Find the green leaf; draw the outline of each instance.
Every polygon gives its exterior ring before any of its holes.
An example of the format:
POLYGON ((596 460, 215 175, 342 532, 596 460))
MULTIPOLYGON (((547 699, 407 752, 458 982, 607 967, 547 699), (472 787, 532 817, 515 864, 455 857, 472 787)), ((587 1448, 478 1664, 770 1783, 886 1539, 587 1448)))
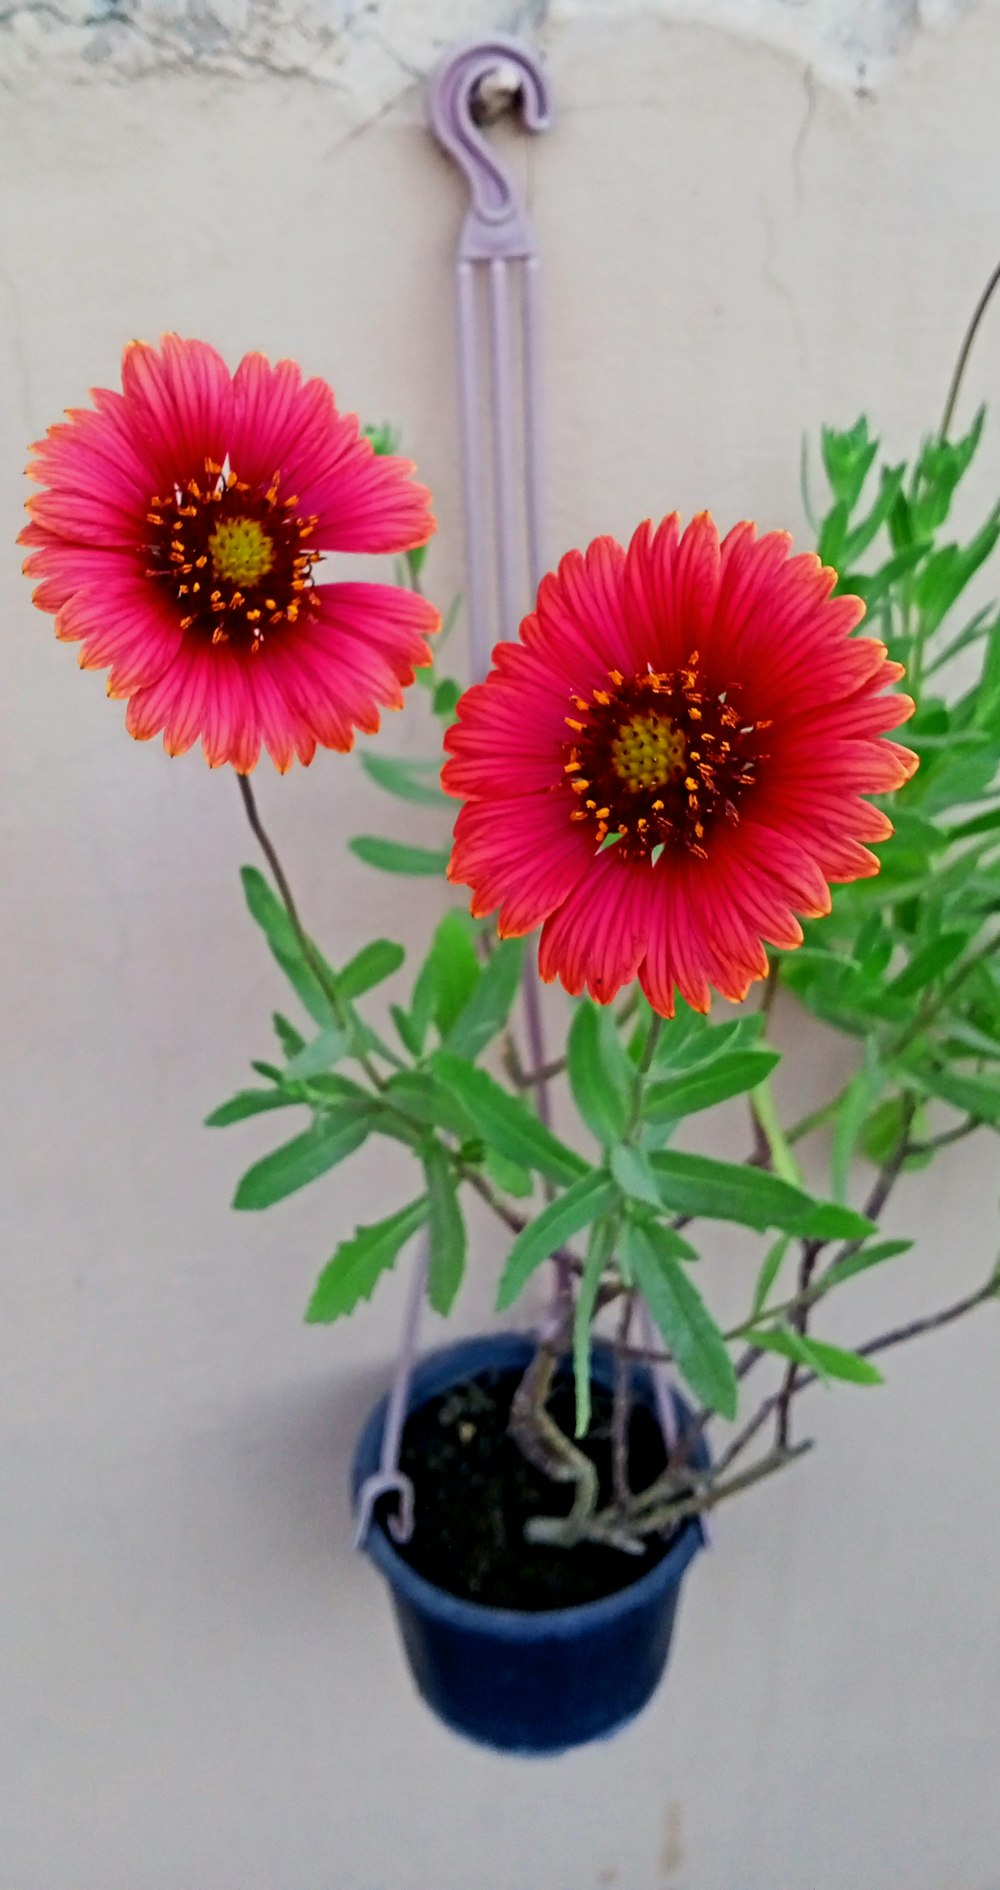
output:
POLYGON ((761 1049, 742 1051, 717 1057, 706 1066, 696 1068, 667 1082, 650 1085, 645 1094, 642 1112, 647 1119, 676 1120, 758 1087, 781 1060, 778 1052, 761 1049))
POLYGON ((840 566, 851 565, 867 550, 886 521, 902 488, 906 468, 905 464, 893 468, 883 467, 880 476, 879 493, 874 505, 864 520, 848 533, 843 548, 840 566))
POLYGON ((765 1332, 755 1330, 752 1336, 754 1346, 774 1352, 819 1373, 822 1377, 831 1377, 863 1385, 876 1385, 884 1382, 882 1373, 866 1359, 855 1353, 794 1332, 789 1328, 776 1328, 765 1332))
POLYGON ((372 941, 357 953, 335 977, 339 996, 346 1001, 354 1000, 385 980, 401 967, 405 959, 405 948, 392 940, 379 938, 372 941))
POLYGON ((911 1250, 915 1242, 907 1239, 892 1239, 861 1247, 858 1251, 833 1264, 823 1277, 824 1285, 831 1288, 872 1267, 911 1250))
POLYGON ((980 1120, 990 1123, 1000 1122, 1000 1084, 946 1070, 924 1070, 909 1072, 909 1081, 927 1093, 980 1120))
POLYGON ((524 937, 500 941, 494 948, 478 980, 446 1034, 444 1047, 455 1055, 474 1060, 494 1037, 505 1027, 521 981, 526 943, 524 937))
POLYGON ((361 429, 362 434, 370 443, 376 455, 392 455, 398 452, 400 443, 399 433, 387 422, 381 423, 365 423, 361 429))
POLYGON ((632 1087, 635 1080, 634 1071, 620 1045, 612 1016, 586 998, 577 1009, 568 1038, 568 1075, 574 1102, 585 1123, 600 1144, 606 1146, 620 1140, 626 1129, 632 1087))
POLYGON ((272 1014, 272 1022, 279 1044, 286 1059, 291 1060, 305 1048, 305 1039, 283 1014, 276 1012, 272 1014))
POLYGON ((641 1207, 631 1206, 628 1211, 630 1219, 641 1228, 658 1257, 666 1263, 681 1260, 688 1262, 697 1261, 699 1257, 697 1250, 674 1228, 648 1216, 641 1207))
POLYGON ((832 1190, 835 1202, 844 1203, 847 1199, 851 1166, 855 1150, 865 1122, 880 1094, 885 1080, 871 1039, 866 1046, 864 1066, 847 1086, 835 1113, 830 1162, 832 1190))
POLYGON ((916 953, 907 966, 887 983, 884 994, 891 998, 907 996, 924 991, 929 984, 961 956, 969 941, 970 931, 966 929, 943 932, 916 953))
POLYGON ((349 840, 349 850, 364 863, 388 873, 410 876, 436 876, 446 874, 450 851, 421 848, 374 836, 359 836, 349 840))
POLYGON ((792 1238, 786 1234, 778 1238, 768 1250, 761 1267, 755 1287, 751 1307, 751 1317, 755 1319, 765 1305, 777 1278, 792 1238))
POLYGON ((576 1181, 538 1214, 515 1238, 507 1258, 498 1288, 497 1310, 505 1310, 514 1302, 533 1273, 558 1249, 583 1228, 589 1225, 613 1206, 616 1198, 614 1186, 607 1176, 592 1170, 576 1181))
POLYGON ((976 572, 993 551, 1000 536, 1000 520, 994 512, 967 546, 945 545, 931 554, 914 584, 914 599, 922 617, 924 633, 930 635, 935 631, 976 572))
POLYGON ((463 692, 462 684, 451 678, 445 678, 436 683, 432 699, 432 706, 434 714, 449 722, 453 719, 457 705, 463 692))
POLYGON ((320 1033, 315 1039, 304 1045, 288 1064, 285 1076, 297 1081, 332 1069, 348 1050, 348 1038, 345 1031, 334 1025, 320 1033))
POLYGON ((285 954, 298 955, 300 950, 298 938, 285 908, 261 872, 256 867, 246 866, 241 869, 241 879, 248 908, 252 917, 264 932, 270 944, 285 954))
POLYGON ((361 754, 361 764, 367 774, 379 787, 400 799, 415 804, 441 807, 450 799, 437 783, 441 768, 441 761, 404 760, 385 757, 373 752, 367 751, 361 754))
POLYGON ((857 504, 869 472, 877 456, 879 442, 870 438, 867 419, 862 415, 851 429, 838 430, 823 425, 821 432, 821 452, 828 482, 836 500, 842 503, 848 516, 857 504))
POLYGON ((759 1013, 750 1014, 721 1025, 712 1025, 700 1014, 681 1010, 678 1003, 677 1016, 665 1025, 656 1050, 651 1068, 654 1073, 664 1070, 678 1072, 713 1062, 725 1054, 755 1048, 765 1020, 759 1013))
POLYGON ((374 1113, 367 1101, 364 1106, 347 1102, 319 1116, 309 1129, 260 1160, 245 1173, 238 1185, 233 1203, 234 1209, 257 1210, 271 1205, 311 1182, 338 1164, 365 1140, 373 1125, 374 1113))
POLYGON ((979 837, 984 834, 989 834, 1000 829, 1000 805, 993 807, 946 830, 946 836, 949 842, 979 837))
POLYGON ((859 1145, 866 1158, 879 1168, 894 1155, 900 1143, 912 1129, 912 1111, 913 1097, 898 1093, 887 1097, 872 1110, 863 1124, 859 1138, 859 1145))
POLYGON ((628 1266, 647 1302, 651 1314, 687 1383, 702 1402, 729 1419, 735 1416, 739 1397, 735 1373, 723 1336, 688 1274, 675 1262, 656 1253, 644 1227, 633 1224, 626 1228, 623 1245, 628 1266))
POLYGON ((300 1103, 302 1099, 285 1093, 279 1087, 265 1090, 251 1089, 237 1092, 234 1096, 211 1112, 205 1119, 205 1126, 216 1127, 227 1126, 260 1113, 300 1103))
POLYGON ((424 1160, 429 1206, 429 1257, 428 1296, 433 1309, 444 1316, 450 1312, 464 1273, 467 1239, 451 1159, 441 1144, 434 1141, 425 1152, 424 1160))
MULTIPOLYGON (((272 954, 314 1021, 322 1025, 333 1022, 333 1012, 330 1003, 313 971, 303 957, 299 939, 284 907, 263 875, 254 867, 246 866, 241 869, 241 879, 248 908, 252 917, 264 933, 272 954)), ((313 944, 315 957, 328 974, 331 984, 335 983, 335 975, 313 944)))
POLYGON ((662 1208, 662 1196, 655 1173, 650 1163, 649 1157, 636 1148, 625 1144, 618 1144, 610 1150, 610 1165, 613 1176, 623 1194, 629 1199, 658 1208, 662 1208))
POLYGON ((486 1146, 484 1152, 483 1165, 487 1174, 499 1189, 518 1198, 525 1198, 531 1195, 534 1183, 531 1175, 524 1167, 510 1161, 493 1148, 486 1146))
POLYGON ((403 1246, 426 1220, 429 1208, 425 1197, 421 1197, 396 1213, 372 1225, 358 1227, 352 1238, 342 1243, 320 1276, 305 1315, 307 1323, 329 1323, 352 1310, 360 1300, 369 1298, 380 1275, 393 1264, 403 1246))
POLYGON ((412 1057, 419 1058, 422 1052, 423 1042, 416 1030, 410 1016, 403 1007, 397 1004, 390 1004, 389 1010, 402 1044, 412 1057))
POLYGON ((651 1165, 659 1181, 662 1201, 673 1210, 690 1215, 737 1222, 764 1232, 771 1228, 817 1239, 860 1238, 872 1231, 872 1224, 865 1217, 837 1204, 819 1201, 789 1183, 757 1169, 677 1151, 666 1151, 650 1156, 651 1165))
POLYGON ((445 914, 436 929, 430 949, 415 982, 411 1004, 410 1018, 417 1047, 416 1054, 420 1055, 428 1025, 432 1019, 442 1036, 449 1030, 479 981, 481 972, 475 945, 472 924, 467 913, 454 908, 445 914))
POLYGON ((435 1076, 460 1102, 487 1143, 495 1145, 508 1159, 564 1185, 587 1173, 588 1165, 556 1137, 521 1103, 513 1098, 485 1071, 469 1065, 460 1057, 443 1050, 434 1053, 430 1061, 435 1076))

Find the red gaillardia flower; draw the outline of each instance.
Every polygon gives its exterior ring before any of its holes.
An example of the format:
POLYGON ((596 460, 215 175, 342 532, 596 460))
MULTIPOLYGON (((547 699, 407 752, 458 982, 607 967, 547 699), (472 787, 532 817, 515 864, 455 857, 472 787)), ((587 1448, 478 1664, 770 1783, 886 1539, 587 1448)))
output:
POLYGON ((898 788, 917 766, 911 752, 881 737, 913 713, 909 697, 882 691, 903 674, 878 641, 852 636, 865 608, 856 597, 830 597, 836 576, 813 555, 790 556, 789 537, 738 523, 721 544, 711 516, 700 514, 682 534, 676 516, 640 526, 626 551, 608 537, 566 556, 540 587, 536 610, 522 623, 519 642, 497 646, 488 679, 465 693, 448 736, 444 786, 467 803, 458 815, 449 876, 473 888, 472 911, 483 916, 498 906, 501 935, 519 935, 541 925, 540 974, 606 1003, 635 974, 654 1009, 672 1016, 675 987, 697 1011, 709 1008, 711 986, 735 1002, 769 969, 762 941, 788 948, 803 940, 796 912, 813 918, 830 910, 828 884, 877 873, 878 860, 863 844, 891 834, 888 818, 860 797, 898 788))
POLYGON ((375 454, 353 416, 339 414, 330 388, 318 378, 303 383, 297 364, 248 354, 232 376, 218 353, 204 342, 166 335, 158 348, 135 342, 123 352, 122 393, 93 390, 94 409, 74 410, 33 447, 29 474, 47 489, 28 501, 26 572, 40 580, 34 602, 54 615, 58 637, 81 642, 81 667, 110 669, 108 695, 128 698, 127 728, 139 740, 163 732, 168 753, 184 753, 200 736, 208 763, 252 770, 263 743, 280 770, 311 760, 318 745, 349 750, 355 728, 375 732, 381 706, 401 707, 403 689, 430 657, 423 637, 438 627, 438 614, 426 601, 401 588, 359 582, 317 583, 315 565, 323 552, 400 552, 423 544, 435 529, 427 492, 412 481, 409 461, 375 454))

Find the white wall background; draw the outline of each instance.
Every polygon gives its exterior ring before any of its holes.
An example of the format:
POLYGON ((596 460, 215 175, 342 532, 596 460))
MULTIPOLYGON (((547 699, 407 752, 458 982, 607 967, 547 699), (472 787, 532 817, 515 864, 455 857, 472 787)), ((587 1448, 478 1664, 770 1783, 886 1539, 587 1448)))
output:
MULTIPOLYGON (((267 1124, 210 1136, 198 1126, 255 1055, 267 1054, 269 1010, 284 999, 241 908, 236 866, 251 855, 234 785, 139 747, 30 604, 13 542, 24 445, 88 386, 114 380, 122 341, 168 327, 210 337, 234 359, 249 346, 295 354, 346 401, 403 429, 438 497, 442 530, 427 570, 445 599, 460 581, 449 269, 462 200, 459 183, 427 139, 419 91, 401 88, 399 21, 424 64, 433 38, 476 10, 399 8, 387 43, 397 64, 370 87, 281 65, 282 16, 267 56, 237 69, 190 48, 127 73, 94 53, 98 31, 50 8, 14 10, 0 29, 0 849, 3 851, 0 1880, 4 1890, 996 1890, 1000 1883, 997 1322, 991 1310, 921 1351, 894 1354, 880 1392, 812 1396, 819 1451, 785 1478, 730 1510, 689 1581, 668 1683, 645 1718, 608 1748, 545 1764, 503 1761, 459 1743, 429 1718, 409 1691, 382 1591, 351 1549, 344 1479, 358 1419, 385 1380, 404 1283, 393 1277, 349 1326, 306 1330, 300 1312, 318 1266, 353 1222, 404 1198, 404 1161, 365 1151, 330 1181, 259 1220, 227 1207, 232 1180, 270 1136, 267 1124)), ((709 503, 719 516, 803 527, 797 482, 800 431, 868 408, 900 454, 937 415, 964 320, 1000 244, 1000 173, 996 164, 1000 21, 990 8, 744 4, 739 35, 690 20, 566 6, 544 29, 558 105, 557 126, 529 150, 512 141, 536 215, 547 271, 553 547, 709 503), (861 36, 880 83, 850 87, 830 49, 835 15, 861 36)), ((330 951, 346 957, 374 929, 404 935, 418 951, 435 920, 438 892, 388 884, 344 851, 343 837, 377 822, 350 760, 325 758, 285 781, 261 776, 264 807, 330 951)), ((934 1305, 973 1284, 996 1240, 994 1143, 964 1144, 946 1172, 913 1180, 893 1220, 922 1234, 918 1255, 845 1297, 842 1333, 934 1305)), ((458 1323, 487 1318, 500 1251, 495 1232, 476 1225, 476 1268, 458 1323)), ((996 321, 985 334, 966 400, 990 393, 1000 358, 996 321)), ((845 1047, 818 1042, 799 1095, 818 1089, 845 1047)), ((742 1267, 734 1248, 708 1262, 721 1304, 742 1267)), ((419 748, 418 710, 391 722, 386 745, 419 748)), ((995 437, 979 496, 995 490, 995 437)))

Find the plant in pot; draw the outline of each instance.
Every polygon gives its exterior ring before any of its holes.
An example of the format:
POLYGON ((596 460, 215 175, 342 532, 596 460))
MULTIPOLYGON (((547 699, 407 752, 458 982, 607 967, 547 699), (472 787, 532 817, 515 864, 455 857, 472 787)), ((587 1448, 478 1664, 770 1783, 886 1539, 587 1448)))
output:
POLYGON ((995 1265, 974 1293, 847 1349, 823 1335, 827 1301, 849 1281, 906 1254, 912 1239, 882 1236, 878 1223, 897 1181, 955 1141, 1000 1122, 1000 1009, 996 917, 1000 895, 1000 628, 992 605, 964 619, 962 596, 1000 537, 1000 506, 967 541, 949 536, 949 517, 984 424, 952 441, 950 415, 909 464, 885 465, 865 422, 821 440, 830 503, 817 524, 819 556, 741 523, 721 538, 710 516, 641 525, 625 549, 607 537, 564 557, 486 678, 465 691, 429 657, 438 614, 421 593, 430 500, 384 434, 364 432, 292 364, 248 356, 233 375, 203 342, 127 349, 121 394, 104 390, 34 447, 28 566, 38 603, 127 702, 128 731, 232 769, 268 870, 243 869, 247 905, 298 1002, 297 1021, 276 1016, 277 1052, 208 1122, 221 1127, 272 1112, 295 1125, 238 1183, 235 1207, 257 1211, 329 1173, 372 1137, 401 1146, 413 1180, 338 1244, 306 1311, 318 1325, 352 1313, 417 1235, 430 1306, 448 1315, 466 1270, 465 1200, 483 1201, 510 1237, 497 1300, 505 1313, 548 1267, 553 1290, 538 1329, 462 1341, 425 1359, 369 1419, 356 1452, 356 1493, 374 1504, 367 1546, 390 1583, 417 1684, 448 1723, 503 1750, 554 1751, 613 1730, 647 1701, 666 1661, 680 1581, 720 1503, 798 1461, 810 1444, 795 1423, 802 1393, 818 1381, 877 1385, 876 1357, 998 1296, 995 1265), (281 770, 370 733, 418 674, 443 734, 445 767, 362 753, 372 783, 437 818, 460 801, 450 853, 362 836, 353 852, 388 873, 443 871, 457 889, 409 986, 375 1021, 363 1001, 403 965, 403 945, 379 938, 341 965, 312 939, 250 785, 262 748, 281 770), (852 1074, 805 1117, 784 1121, 775 1096, 771 1021, 778 989, 854 1046, 852 1074), (722 1222, 740 1229, 745 1309, 727 1324, 713 1314, 698 1264, 722 1222), (525 1050, 515 1018, 522 985, 537 1027, 536 971, 568 993, 564 1044, 525 1050), (747 1154, 736 1162, 699 1150, 699 1130, 716 1106, 746 1100, 747 1154), (325 582, 322 553, 396 552, 397 585, 325 582), (810 1186, 802 1165, 826 1145, 829 1184, 810 1186), (577 1118, 563 1137, 551 1127, 552 1089, 577 1118))

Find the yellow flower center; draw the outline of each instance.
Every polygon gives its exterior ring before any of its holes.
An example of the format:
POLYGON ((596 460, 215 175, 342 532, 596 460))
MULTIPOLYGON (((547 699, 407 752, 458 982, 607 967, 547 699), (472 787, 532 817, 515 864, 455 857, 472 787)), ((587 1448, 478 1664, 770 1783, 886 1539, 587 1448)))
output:
POLYGON ((666 847, 704 860, 712 832, 718 823, 739 824, 744 797, 752 792, 769 757, 763 738, 771 722, 744 708, 744 692, 737 682, 724 689, 709 685, 696 650, 681 665, 666 673, 648 669, 629 675, 611 668, 603 685, 570 697, 572 711, 565 719, 570 738, 564 744, 563 776, 574 806, 568 808, 570 821, 590 827, 597 845, 613 844, 616 859, 657 862, 666 847))
POLYGON ((256 519, 238 516, 220 520, 207 541, 214 576, 218 579, 246 587, 254 586, 272 569, 274 562, 274 547, 272 539, 256 519))
POLYGON ((684 771, 686 750, 685 737, 670 718, 653 713, 638 713, 622 723, 610 747, 610 759, 616 773, 632 792, 662 787, 675 780, 684 771))

